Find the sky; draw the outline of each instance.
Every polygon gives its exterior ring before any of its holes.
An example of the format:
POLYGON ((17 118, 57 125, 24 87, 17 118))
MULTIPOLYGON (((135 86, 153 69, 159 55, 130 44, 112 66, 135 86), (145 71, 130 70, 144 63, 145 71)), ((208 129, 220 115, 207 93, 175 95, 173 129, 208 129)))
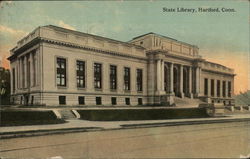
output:
POLYGON ((249 3, 247 0, 215 1, 201 1, 197 0, 183 1, 158 1, 154 0, 146 1, 127 1, 120 1, 32 1, 1 1, 0 6, 0 59, 4 67, 9 68, 9 62, 5 59, 10 55, 9 50, 13 48, 16 42, 39 26, 49 25, 50 24, 63 27, 70 29, 106 37, 122 41, 128 41, 137 36, 150 32, 154 32, 163 35, 191 44, 199 46, 199 53, 204 58, 210 61, 222 64, 235 70, 235 93, 244 92, 250 89, 250 78, 249 33, 250 24, 249 9, 249 3), (198 8, 219 8, 220 12, 197 12, 193 13, 187 12, 163 12, 163 7, 168 8, 190 8, 198 10, 198 8), (234 9, 235 12, 222 12, 221 8, 234 9))

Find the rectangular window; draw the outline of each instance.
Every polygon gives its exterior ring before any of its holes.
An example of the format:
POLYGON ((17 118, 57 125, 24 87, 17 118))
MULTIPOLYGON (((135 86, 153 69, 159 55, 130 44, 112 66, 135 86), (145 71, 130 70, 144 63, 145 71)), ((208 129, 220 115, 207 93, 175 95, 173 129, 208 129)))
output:
POLYGON ((231 97, 231 81, 228 81, 228 97, 231 97))
POLYGON ((96 105, 101 105, 102 104, 102 100, 101 97, 96 97, 96 105))
POLYGON ((207 97, 208 93, 208 79, 206 77, 204 80, 204 95, 206 95, 207 97))
POLYGON ((222 94, 224 98, 226 95, 226 81, 223 81, 222 84, 222 94))
POLYGON ((220 97, 220 86, 221 88, 220 84, 220 80, 217 80, 217 97, 220 97))
POLYGON ((138 105, 143 105, 142 98, 138 98, 138 105))
POLYGON ((111 97, 111 101, 112 105, 116 105, 117 103, 117 98, 115 97, 111 97))
POLYGON ((65 105, 66 103, 66 96, 59 96, 59 105, 65 105))
POLYGON ((130 98, 125 98, 125 103, 126 105, 130 105, 130 98))
POLYGON ((57 58, 57 86, 66 86, 66 59, 62 58, 57 58))
POLYGON ((142 69, 137 69, 137 91, 142 91, 143 89, 143 73, 142 69))
POLYGON ((85 97, 84 96, 80 96, 79 95, 78 100, 79 105, 84 105, 85 103, 85 97))
POLYGON ((211 79, 211 96, 214 97, 214 79, 211 79))
POLYGON ((77 61, 76 68, 77 82, 77 87, 81 88, 85 88, 85 62, 83 61, 77 61))
POLYGON ((124 90, 129 91, 130 89, 130 68, 126 67, 124 69, 124 90))
POLYGON ((101 89, 102 87, 102 64, 96 63, 94 63, 94 88, 101 89))
POLYGON ((110 65, 110 89, 115 90, 117 89, 117 67, 113 65, 110 65))

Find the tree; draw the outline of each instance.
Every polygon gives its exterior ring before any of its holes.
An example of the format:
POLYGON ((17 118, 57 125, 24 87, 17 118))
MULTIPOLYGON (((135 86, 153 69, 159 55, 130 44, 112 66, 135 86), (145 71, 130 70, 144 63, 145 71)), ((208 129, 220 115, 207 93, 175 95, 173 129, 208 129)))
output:
POLYGON ((2 67, 0 67, 0 105, 6 105, 10 104, 10 73, 9 69, 6 69, 2 67))

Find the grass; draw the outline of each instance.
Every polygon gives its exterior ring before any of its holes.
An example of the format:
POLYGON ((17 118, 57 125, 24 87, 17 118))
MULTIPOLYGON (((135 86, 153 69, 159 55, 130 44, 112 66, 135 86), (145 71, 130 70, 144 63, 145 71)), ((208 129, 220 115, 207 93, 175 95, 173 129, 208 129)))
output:
POLYGON ((189 108, 171 109, 167 109, 161 108, 163 109, 158 108, 160 109, 119 109, 99 110, 77 110, 80 115, 81 115, 81 119, 95 121, 118 121, 139 120, 154 120, 169 119, 173 119, 194 118, 199 118, 210 117, 207 113, 205 108, 189 108))
POLYGON ((57 119, 57 118, 52 111, 49 110, 47 111, 21 110, 1 110, 1 115, 0 126, 15 126, 34 125, 40 125, 51 124, 55 124, 64 123, 65 121, 61 119, 57 119))

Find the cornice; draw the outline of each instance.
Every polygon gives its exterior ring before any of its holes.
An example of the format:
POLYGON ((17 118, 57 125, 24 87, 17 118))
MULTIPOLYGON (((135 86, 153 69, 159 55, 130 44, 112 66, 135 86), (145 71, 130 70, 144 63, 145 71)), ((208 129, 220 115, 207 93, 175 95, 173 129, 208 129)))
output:
POLYGON ((15 51, 13 55, 8 58, 10 60, 14 59, 18 55, 30 47, 36 44, 36 43, 43 42, 60 46, 64 46, 67 47, 80 49, 84 50, 91 51, 104 54, 108 54, 110 55, 124 57, 129 58, 146 61, 147 60, 146 56, 145 58, 137 56, 130 55, 119 52, 107 50, 103 50, 96 48, 85 46, 77 45, 77 44, 60 41, 55 40, 51 39, 43 38, 39 37, 37 38, 36 38, 31 41, 15 51))
POLYGON ((202 67, 202 71, 213 73, 217 74, 221 74, 231 76, 235 76, 236 74, 229 73, 216 71, 212 70, 204 69, 202 67))
POLYGON ((184 61, 194 62, 198 60, 200 60, 200 58, 191 57, 181 56, 183 55, 172 54, 167 51, 159 50, 149 50, 151 51, 147 51, 146 54, 154 54, 156 53, 164 55, 165 57, 169 57, 176 58, 180 60, 186 60, 184 61))

